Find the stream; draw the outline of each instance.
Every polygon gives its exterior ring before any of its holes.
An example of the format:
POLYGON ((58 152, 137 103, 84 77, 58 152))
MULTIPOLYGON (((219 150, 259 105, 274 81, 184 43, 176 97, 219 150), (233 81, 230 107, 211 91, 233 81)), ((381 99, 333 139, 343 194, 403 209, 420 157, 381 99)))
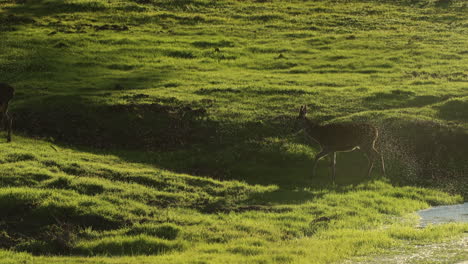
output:
POLYGON ((421 218, 420 222, 420 226, 423 227, 429 224, 437 224, 453 222, 468 222, 468 202, 464 202, 466 203, 461 204, 445 206, 438 206, 432 207, 428 209, 422 210, 417 212, 421 218))

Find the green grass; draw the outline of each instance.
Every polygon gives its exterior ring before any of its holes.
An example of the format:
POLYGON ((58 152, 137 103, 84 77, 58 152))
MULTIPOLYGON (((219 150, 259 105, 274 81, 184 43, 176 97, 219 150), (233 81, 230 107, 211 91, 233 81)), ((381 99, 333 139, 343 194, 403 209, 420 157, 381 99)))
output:
POLYGON ((0 263, 331 263, 423 244, 440 243, 459 237, 468 231, 466 224, 446 224, 419 229, 414 211, 434 205, 460 203, 467 198, 468 118, 467 114, 468 50, 467 4, 461 0, 278 1, 146 0, 137 1, 67 0, 16 1, 0 1, 0 81, 16 86, 16 96, 10 107, 16 129, 12 144, 1 144, 0 163, 0 263), (312 118, 321 122, 365 121, 375 124, 381 131, 380 146, 386 161, 389 176, 383 179, 377 171, 372 180, 364 178, 367 161, 360 152, 338 154, 337 184, 330 183, 327 160, 320 161, 317 177, 311 178, 312 161, 319 147, 310 144, 295 126, 294 118, 302 104, 308 105, 312 118))
POLYGON ((413 212, 431 205, 459 203, 463 198, 431 189, 414 187, 394 187, 385 181, 373 181, 356 185, 328 187, 320 186, 296 187, 293 191, 273 185, 263 186, 231 181, 219 181, 169 172, 153 166, 127 162, 115 156, 94 154, 67 148, 59 148, 47 142, 16 137, 1 155, 0 170, 11 173, 11 178, 4 173, 0 195, 0 206, 2 217, 2 243, 13 249, 39 255, 73 255, 66 257, 36 257, 4 250, 5 262, 18 263, 24 259, 35 263, 80 261, 112 263, 125 263, 129 258, 107 258, 102 256, 127 256, 152 255, 145 257, 132 257, 132 261, 159 263, 173 262, 208 261, 214 263, 225 259, 232 263, 283 262, 304 262, 323 263, 341 260, 352 256, 376 253, 411 243, 425 243, 436 242, 459 236, 468 230, 466 224, 452 224, 416 229, 417 220, 413 212), (100 256, 97 258, 83 258, 77 256, 100 256))

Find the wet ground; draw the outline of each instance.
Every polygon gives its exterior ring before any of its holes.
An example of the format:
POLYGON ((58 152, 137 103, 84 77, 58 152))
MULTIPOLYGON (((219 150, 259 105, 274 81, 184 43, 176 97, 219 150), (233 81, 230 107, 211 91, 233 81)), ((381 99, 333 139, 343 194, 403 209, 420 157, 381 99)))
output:
POLYGON ((437 243, 425 245, 418 245, 413 248, 396 250, 387 254, 383 255, 358 258, 347 261, 345 264, 468 264, 468 235, 465 235, 463 238, 442 243, 437 243))
MULTIPOLYGON (((357 258, 344 262, 347 264, 421 264, 437 264, 441 263, 454 264, 468 264, 468 234, 464 234, 466 235, 460 239, 441 243, 437 243, 425 245, 418 245, 410 249, 399 249, 384 255, 357 258)), ((423 210, 417 212, 420 217, 419 227, 424 227, 430 224, 438 224, 454 222, 468 222, 468 202, 462 204, 446 206, 438 206, 423 210)))

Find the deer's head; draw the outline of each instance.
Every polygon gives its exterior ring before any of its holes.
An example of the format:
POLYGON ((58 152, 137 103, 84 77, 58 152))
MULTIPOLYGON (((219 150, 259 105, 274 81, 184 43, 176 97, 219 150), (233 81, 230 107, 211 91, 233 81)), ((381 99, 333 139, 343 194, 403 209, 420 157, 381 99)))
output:
POLYGON ((298 115, 297 120, 304 119, 306 119, 307 110, 307 106, 306 105, 302 105, 304 106, 301 106, 299 112, 299 117, 298 115))
POLYGON ((306 116, 307 114, 307 107, 308 106, 304 105, 300 107, 299 114, 296 118, 295 126, 295 130, 302 129, 306 125, 307 121, 308 120, 306 116))

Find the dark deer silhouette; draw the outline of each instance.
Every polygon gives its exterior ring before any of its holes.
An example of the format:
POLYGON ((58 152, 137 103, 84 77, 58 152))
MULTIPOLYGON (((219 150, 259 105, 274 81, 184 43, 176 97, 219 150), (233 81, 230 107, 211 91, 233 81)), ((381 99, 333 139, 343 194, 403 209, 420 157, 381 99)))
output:
POLYGON ((370 177, 370 176, 375 160, 380 157, 383 173, 385 176, 385 167, 382 155, 376 150, 375 146, 378 136, 378 129, 373 125, 362 123, 353 123, 331 124, 322 126, 310 120, 306 117, 307 111, 307 106, 301 106, 298 118, 297 119, 301 124, 307 136, 319 144, 322 150, 315 157, 313 168, 313 176, 315 173, 317 163, 320 159, 332 153, 332 159, 331 163, 332 171, 332 181, 335 181, 336 152, 347 152, 359 149, 365 153, 369 161, 367 176, 370 177))
POLYGON ((0 106, 1 124, 3 125, 5 130, 7 130, 7 141, 11 143, 11 141, 12 119, 8 113, 8 109, 9 103, 13 97, 14 95, 15 89, 11 86, 7 84, 3 83, 0 83, 0 106))

